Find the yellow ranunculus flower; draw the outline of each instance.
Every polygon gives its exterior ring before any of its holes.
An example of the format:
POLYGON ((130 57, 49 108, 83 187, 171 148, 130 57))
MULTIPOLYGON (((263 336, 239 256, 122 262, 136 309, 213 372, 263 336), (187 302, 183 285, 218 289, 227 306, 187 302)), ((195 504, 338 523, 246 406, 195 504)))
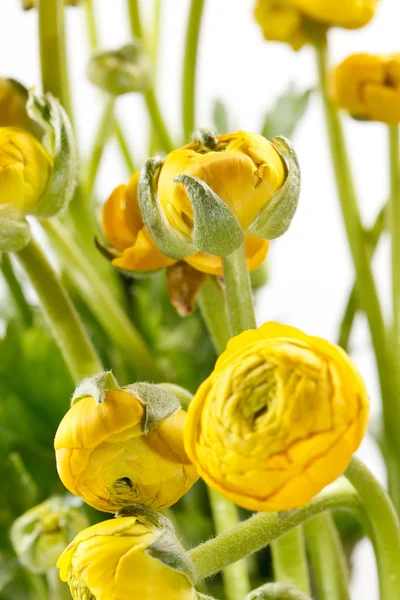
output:
POLYGON ((400 54, 383 56, 364 54, 355 54, 347 58, 332 71, 329 84, 331 96, 337 106, 346 110, 355 118, 378 121, 393 125, 400 124, 400 54))
POLYGON ((27 128, 29 121, 24 100, 22 96, 9 80, 0 77, 0 127, 5 127, 9 126, 14 127, 20 127, 23 129, 27 128))
MULTIPOLYGON (((176 261, 166 256, 159 251, 143 222, 138 200, 138 191, 139 171, 132 176, 128 186, 122 185, 115 189, 103 207, 102 219, 104 235, 109 242, 122 255, 112 260, 112 264, 125 270, 136 272, 149 272, 157 270, 173 265, 176 261)), ((265 259, 270 242, 249 235, 245 242, 247 265, 251 272, 260 266, 265 259)), ((199 271, 215 275, 222 275, 223 271, 221 258, 200 252, 184 260, 199 271)))
POLYGON ((297 51, 306 43, 312 43, 316 27, 329 27, 336 26, 348 29, 355 29, 365 26, 374 16, 378 0, 257 0, 254 12, 255 18, 262 29, 265 39, 289 43, 297 51))
POLYGON ((198 478, 195 469, 186 455, 183 442, 183 432, 186 415, 185 411, 179 409, 163 420, 150 432, 146 433, 147 412, 143 403, 126 389, 115 388, 105 391, 105 402, 99 403, 91 396, 84 397, 72 405, 60 424, 55 439, 57 467, 60 478, 69 491, 82 497, 89 505, 106 512, 115 512, 130 504, 141 504, 157 510, 169 507, 188 491, 198 478))
POLYGON ((354 452, 358 448, 366 429, 368 413, 367 391, 359 373, 350 359, 342 349, 322 339, 309 336, 294 328, 276 323, 267 323, 256 330, 249 330, 233 338, 217 362, 213 373, 199 388, 190 406, 185 431, 185 447, 200 475, 211 487, 241 506, 250 510, 273 511, 289 510, 305 504, 325 486, 333 481, 344 472, 354 452))
POLYGON ((158 177, 157 192, 160 203, 171 226, 185 238, 191 239, 194 222, 193 210, 187 190, 179 183, 174 182, 174 178, 179 175, 189 175, 197 178, 206 183, 229 207, 245 232, 249 229, 259 211, 269 203, 273 196, 284 184, 286 177, 285 165, 280 155, 271 143, 261 135, 240 131, 235 133, 218 136, 216 148, 211 149, 196 141, 168 154, 163 163, 158 177))
POLYGON ((44 194, 52 172, 53 160, 44 148, 31 134, 26 131, 12 127, 0 127, 0 211, 7 210, 23 214, 28 213, 36 206, 44 194))
MULTIPOLYGON (((123 517, 102 522, 82 531, 63 553, 58 562, 61 580, 68 582, 74 600, 124 600, 128 598, 146 600, 194 600, 196 595, 189 576, 182 571, 176 570, 163 562, 162 553, 167 554, 173 559, 174 549, 172 544, 179 545, 175 538, 171 540, 165 538, 165 531, 135 517, 123 517)), ((167 535, 173 536, 173 531, 167 531, 167 535)), ((180 554, 184 551, 179 547, 180 554)))

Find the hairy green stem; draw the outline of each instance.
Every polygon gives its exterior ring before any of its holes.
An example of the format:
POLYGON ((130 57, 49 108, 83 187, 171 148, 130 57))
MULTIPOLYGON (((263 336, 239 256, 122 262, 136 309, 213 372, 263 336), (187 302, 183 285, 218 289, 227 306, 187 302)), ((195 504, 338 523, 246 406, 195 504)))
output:
POLYGON ((305 544, 302 527, 298 527, 293 529, 275 541, 271 546, 272 552, 274 575, 275 580, 280 582, 293 584, 300 591, 306 594, 310 594, 310 583, 305 544))
POLYGON ((221 354, 225 349, 230 338, 229 331, 229 325, 227 315, 224 306, 224 296, 221 287, 215 277, 210 276, 203 285, 199 293, 197 301, 201 311, 204 320, 213 342, 215 348, 218 354, 221 354))
POLYGON ((3 253, 0 258, 0 268, 8 287, 9 291, 22 322, 26 327, 30 327, 33 322, 33 312, 32 308, 28 303, 25 297, 22 287, 15 274, 9 254, 3 253))
POLYGON ((254 313, 252 292, 250 278, 246 263, 246 259, 244 245, 242 245, 227 257, 223 258, 226 305, 231 334, 233 336, 238 334, 245 330, 255 328, 256 324, 254 313))
POLYGON ((189 141, 192 134, 195 128, 196 120, 196 80, 199 42, 202 19, 205 4, 205 0, 192 0, 188 20, 184 55, 182 88, 182 107, 183 131, 185 143, 189 141))
POLYGON ((42 308, 50 327, 52 333, 60 349, 74 380, 78 383, 84 378, 102 370, 102 366, 89 337, 81 322, 78 314, 68 294, 47 258, 37 243, 32 239, 29 244, 15 255, 24 270, 37 294, 42 308))
MULTIPOLYGON (((245 594, 249 592, 251 587, 247 569, 247 561, 244 559, 235 564, 227 567, 223 573, 225 593, 227 600, 242 600, 245 594)), ((238 523, 240 521, 237 507, 232 503, 228 501, 219 494, 213 490, 209 489, 209 496, 215 528, 217 535, 222 534, 238 523)))
MULTIPOLYGON (((355 317, 360 304, 358 296, 357 282, 355 282, 351 291, 341 323, 340 328, 338 343, 343 349, 348 350, 350 337, 355 317)), ((385 204, 379 213, 371 229, 367 230, 365 234, 366 239, 372 259, 385 228, 385 224, 387 211, 387 205, 385 204)))
POLYGON ((131 361, 135 371, 140 378, 152 381, 162 381, 167 377, 162 371, 147 345, 126 314, 109 291, 107 287, 103 285, 99 275, 62 226, 54 221, 48 221, 41 224, 57 249, 64 262, 80 293, 99 321, 109 336, 131 361))
POLYGON ((357 491, 370 523, 376 558, 378 566, 380 587, 380 600, 392 600, 400 597, 400 524, 394 507, 386 492, 370 472, 360 460, 354 456, 346 472, 346 476, 357 491))
POLYGON ((209 577, 241 559, 260 550, 289 531, 311 518, 329 509, 340 507, 355 511, 359 510, 360 504, 358 496, 354 489, 345 479, 341 478, 318 494, 310 503, 305 506, 295 510, 280 514, 272 513, 258 513, 226 532, 198 546, 190 551, 189 556, 193 561, 199 581, 209 577))
POLYGON ((332 516, 325 512, 307 521, 304 526, 308 552, 310 557, 315 584, 319 600, 350 600, 349 589, 349 575, 346 560, 343 552, 340 538, 332 516))

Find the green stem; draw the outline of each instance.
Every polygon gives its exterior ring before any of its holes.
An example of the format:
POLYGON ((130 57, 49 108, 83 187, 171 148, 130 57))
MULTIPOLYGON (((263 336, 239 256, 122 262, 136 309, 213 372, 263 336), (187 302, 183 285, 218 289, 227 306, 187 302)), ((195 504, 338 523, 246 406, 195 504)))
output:
POLYGON ((47 582, 48 583, 49 595, 52 600, 71 600, 71 594, 69 588, 67 584, 61 581, 58 569, 54 568, 49 570, 46 574, 47 582))
POLYGON ((349 589, 349 575, 346 560, 342 550, 341 540, 334 522, 333 518, 330 514, 325 512, 306 522, 304 528, 308 550, 310 557, 315 584, 318 594, 319 600, 350 600, 349 589))
POLYGON ((198 52, 200 33, 205 0, 192 0, 189 13, 184 54, 183 73, 182 98, 183 131, 185 142, 189 141, 192 134, 195 128, 196 104, 196 78, 198 58, 198 52))
POLYGON ((130 150, 122 129, 118 121, 119 120, 115 120, 115 130, 116 136, 121 152, 122 156, 124 159, 126 166, 128 170, 129 174, 133 174, 137 169, 131 155, 130 150))
POLYGON ((143 37, 143 32, 140 14, 139 0, 128 0, 128 12, 132 34, 132 36, 142 40, 143 37))
POLYGON ((199 580, 212 576, 228 566, 260 550, 300 524, 326 510, 339 507, 357 511, 360 507, 358 496, 354 489, 345 479, 341 478, 326 488, 307 505, 298 509, 281 514, 271 513, 258 513, 226 532, 198 546, 190 551, 189 555, 193 562, 199 580))
POLYGON ((97 174, 103 154, 106 142, 108 141, 112 132, 114 124, 114 114, 115 96, 108 96, 105 102, 97 133, 92 149, 87 171, 85 195, 86 195, 86 200, 90 203, 92 197, 93 189, 97 174))
POLYGON ((50 328, 67 364, 72 376, 77 383, 84 378, 102 370, 102 365, 88 336, 81 322, 78 314, 68 294, 64 288, 59 278, 45 256, 38 244, 32 239, 29 244, 15 255, 23 268, 37 294, 44 313, 48 321, 50 328))
POLYGON ((83 0, 83 4, 85 11, 86 20, 89 43, 91 49, 95 49, 98 45, 98 35, 97 31, 95 15, 94 11, 93 0, 83 0))
POLYGON ((215 348, 218 354, 221 354, 225 349, 230 338, 229 333, 229 325, 226 312, 224 308, 224 297, 223 292, 215 277, 209 277, 200 290, 197 300, 204 320, 213 342, 215 348))
POLYGON ((256 324, 254 313, 252 292, 250 278, 246 263, 244 244, 227 257, 223 258, 226 305, 231 334, 233 336, 238 334, 245 330, 255 328, 256 324))
MULTIPOLYGON (((233 565, 227 567, 223 573, 225 593, 227 600, 242 600, 245 594, 249 592, 251 587, 247 569, 247 560, 242 560, 233 565)), ((213 490, 209 489, 209 498, 216 532, 218 535, 228 531, 240 521, 237 507, 213 490)))
MULTIPOLYGON (((391 253, 392 281, 392 307, 393 311, 392 344, 393 357, 396 370, 400 359, 400 160, 399 129, 397 126, 389 127, 389 147, 390 169, 390 213, 391 253)), ((396 388, 399 389, 399 383, 396 388)))
POLYGON ((23 323, 25 327, 30 327, 33 322, 33 312, 31 307, 28 303, 23 292, 21 285, 16 276, 10 258, 8 254, 3 253, 0 258, 0 267, 4 278, 7 284, 9 291, 23 323))
POLYGON ((27 570, 24 570, 24 575, 26 579, 31 592, 34 593, 32 597, 36 600, 54 600, 49 594, 44 577, 38 574, 35 574, 27 570))
MULTIPOLYGON (((349 345, 349 341, 355 317, 360 304, 358 296, 357 283, 356 281, 353 285, 341 324, 338 343, 343 349, 347 350, 349 345)), ((379 213, 371 229, 365 232, 366 241, 369 247, 370 254, 372 259, 385 228, 386 215, 387 211, 387 205, 385 204, 379 213)))
POLYGON ((145 92, 144 97, 153 128, 157 134, 159 146, 162 150, 167 153, 171 152, 174 148, 174 144, 166 126, 156 97, 154 89, 151 88, 145 92))
POLYGON ((304 537, 302 527, 300 526, 293 529, 275 541, 271 546, 272 552, 275 581, 292 584, 300 591, 306 594, 310 595, 310 586, 309 573, 307 565, 307 560, 304 537))
POLYGON ((380 587, 380 600, 392 600, 400 597, 400 526, 396 511, 387 494, 367 468, 354 456, 346 472, 346 476, 357 492, 370 522, 375 553, 378 566, 380 587))
POLYGON ((53 221, 47 221, 42 223, 44 229, 57 249, 64 262, 80 293, 99 321, 109 336, 131 361, 136 373, 142 378, 151 381, 161 381, 166 378, 145 342, 125 313, 108 289, 102 282, 101 278, 90 262, 60 224, 53 221))
POLYGON ((365 242, 364 231, 362 224, 341 122, 337 111, 329 99, 326 85, 328 65, 326 42, 317 46, 317 58, 321 91, 322 95, 334 169, 340 202, 349 245, 357 276, 357 284, 361 306, 367 317, 376 359, 382 396, 383 408, 383 416, 388 453, 393 455, 394 459, 388 462, 389 488, 396 507, 400 512, 400 469, 399 464, 400 446, 398 433, 400 428, 400 394, 396 392, 397 382, 389 363, 387 351, 385 327, 378 295, 372 271, 368 249, 365 242))
POLYGON ((68 77, 68 71, 65 67, 65 42, 64 19, 64 0, 38 0, 39 29, 40 43, 40 54, 43 90, 51 93, 58 98, 68 114, 72 117, 72 109, 69 90, 68 77))

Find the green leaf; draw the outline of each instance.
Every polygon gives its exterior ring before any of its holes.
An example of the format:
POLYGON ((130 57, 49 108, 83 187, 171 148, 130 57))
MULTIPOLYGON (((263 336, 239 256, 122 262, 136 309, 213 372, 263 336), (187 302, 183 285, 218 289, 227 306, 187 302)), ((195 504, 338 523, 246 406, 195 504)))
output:
POLYGON ((276 136, 282 136, 291 138, 295 132, 297 126, 306 112, 313 89, 312 88, 305 91, 298 91, 292 83, 289 88, 278 98, 273 108, 266 113, 262 129, 262 133, 266 138, 270 140, 276 136))

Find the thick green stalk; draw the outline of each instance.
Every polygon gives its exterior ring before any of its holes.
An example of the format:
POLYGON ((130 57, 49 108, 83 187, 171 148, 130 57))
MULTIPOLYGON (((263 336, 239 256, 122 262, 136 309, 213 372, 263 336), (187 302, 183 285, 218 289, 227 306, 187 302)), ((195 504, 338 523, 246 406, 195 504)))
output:
MULTIPOLYGON (((251 587, 247 569, 247 561, 244 559, 235 564, 227 567, 223 573, 225 594, 227 600, 242 600, 245 594, 249 592, 251 587)), ((215 528, 217 535, 222 534, 228 531, 240 521, 237 507, 213 490, 209 489, 209 496, 215 528)))
POLYGON ((31 307, 28 303, 23 292, 22 287, 15 274, 10 258, 8 254, 3 253, 0 258, 0 268, 7 285, 12 298, 20 316, 22 322, 26 327, 30 327, 33 322, 33 312, 31 307))
POLYGON ((43 90, 46 92, 51 92, 61 103, 70 116, 72 118, 72 110, 68 80, 68 72, 65 66, 64 0, 38 0, 39 29, 40 43, 40 54, 42 78, 43 90))
POLYGON ((399 463, 400 449, 400 393, 396 392, 398 376, 394 377, 388 356, 384 321, 377 291, 372 271, 368 249, 365 238, 349 161, 342 125, 337 111, 331 102, 328 95, 326 82, 328 65, 326 44, 322 44, 317 47, 317 59, 321 91, 323 100, 325 116, 330 142, 332 159, 340 202, 349 245, 357 276, 357 283, 360 303, 367 317, 376 359, 382 395, 383 409, 383 416, 385 431, 387 452, 392 456, 392 460, 388 461, 389 489, 397 510, 400 511, 400 467, 399 463))
POLYGON ((142 378, 151 381, 160 381, 165 380, 166 376, 161 370, 150 350, 141 336, 106 286, 103 285, 99 275, 62 226, 54 221, 48 221, 41 224, 54 244, 82 296, 110 337, 130 359, 138 375, 142 378))
POLYGON ((199 581, 212 576, 228 566, 260 550, 289 531, 311 518, 329 509, 340 507, 356 511, 360 508, 359 498, 353 487, 343 478, 326 488, 304 507, 285 513, 258 513, 226 532, 192 549, 189 554, 194 564, 199 581))
POLYGON ((229 331, 229 325, 227 315, 224 306, 224 297, 223 292, 215 277, 209 277, 200 290, 197 300, 204 320, 213 342, 215 348, 218 354, 221 354, 225 349, 230 338, 229 331))
MULTIPOLYGON (((357 282, 355 282, 351 291, 341 323, 338 344, 347 351, 355 317, 360 304, 358 296, 357 282)), ((366 243, 368 244, 370 254, 372 259, 385 228, 385 223, 387 211, 387 207, 386 203, 379 213, 371 229, 365 232, 366 243)))
POLYGON ((319 600, 350 600, 349 589, 349 575, 346 560, 342 550, 341 540, 334 522, 333 518, 330 514, 325 512, 307 521, 304 525, 304 530, 314 578, 319 600))
POLYGON ((231 334, 233 336, 238 334, 245 330, 255 328, 256 324, 254 313, 252 292, 249 273, 247 268, 244 244, 227 257, 223 258, 226 305, 231 334))
MULTIPOLYGON (((389 213, 390 215, 389 221, 391 237, 391 256, 392 278, 392 305, 393 313, 392 336, 392 357, 394 368, 397 374, 400 357, 400 162, 399 129, 397 126, 389 127, 389 149, 390 171, 390 199, 389 203, 390 209, 389 213)), ((400 386, 398 381, 396 388, 398 391, 400 386)))
POLYGON ((281 537, 274 541, 271 547, 273 560, 274 574, 275 581, 293 584, 300 591, 309 595, 311 591, 304 536, 301 526, 293 529, 281 537))
POLYGON ((378 566, 380 587, 380 600, 393 600, 400 597, 400 524, 394 507, 386 492, 361 461, 354 456, 346 472, 346 476, 357 492, 370 522, 375 553, 378 566))
POLYGON ((189 141, 192 134, 195 128, 196 120, 196 80, 199 42, 202 18, 205 4, 205 0, 192 0, 189 13, 184 54, 182 89, 182 105, 183 131, 185 143, 189 141))
POLYGON ((42 308, 50 327, 52 333, 61 351, 74 380, 78 383, 84 378, 102 370, 102 366, 88 335, 81 322, 78 314, 68 294, 47 258, 37 243, 32 239, 29 244, 15 255, 24 270, 37 294, 42 308))

